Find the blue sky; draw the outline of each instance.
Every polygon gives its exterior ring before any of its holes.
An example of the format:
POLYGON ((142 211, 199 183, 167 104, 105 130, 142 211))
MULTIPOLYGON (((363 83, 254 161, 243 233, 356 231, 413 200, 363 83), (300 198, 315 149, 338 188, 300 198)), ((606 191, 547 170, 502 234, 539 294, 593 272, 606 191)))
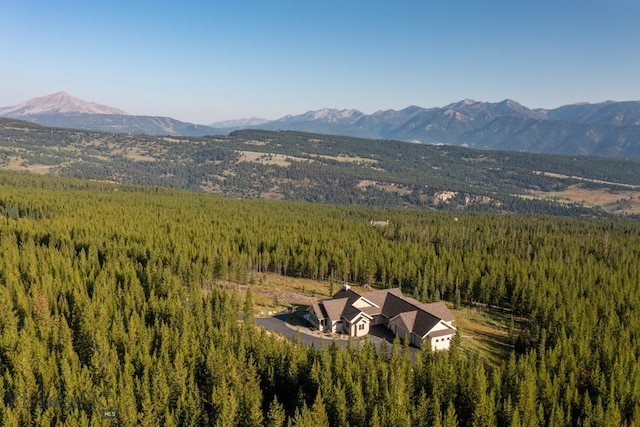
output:
POLYGON ((570 103, 612 100, 640 100, 640 0, 437 1, 371 0, 204 1, 120 0, 65 1, 1 0, 0 5, 0 106, 14 105, 31 98, 63 91, 82 99, 116 107, 133 114, 169 116, 181 120, 205 124, 219 120, 252 117, 272 119, 322 108, 355 108, 369 114, 381 109, 401 109, 410 105, 438 107, 467 98, 491 102, 511 98, 531 108, 551 108, 570 103))

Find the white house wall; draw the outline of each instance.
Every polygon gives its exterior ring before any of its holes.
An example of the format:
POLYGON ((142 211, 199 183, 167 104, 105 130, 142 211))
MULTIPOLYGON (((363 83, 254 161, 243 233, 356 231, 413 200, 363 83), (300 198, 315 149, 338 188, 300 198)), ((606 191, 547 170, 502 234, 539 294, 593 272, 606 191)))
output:
POLYGON ((449 334, 436 337, 433 338, 425 337, 424 342, 431 342, 431 347, 433 351, 446 350, 450 349, 451 340, 453 340, 456 332, 455 328, 447 324, 448 323, 441 320, 429 331, 429 334, 440 331, 446 330, 452 332, 449 334))
POLYGON ((339 321, 332 323, 331 330, 332 333, 338 333, 342 332, 343 328, 343 322, 339 321))
MULTIPOLYGON (((454 335, 446 335, 448 336, 443 336, 431 339, 431 347, 433 351, 448 350, 449 350, 451 342, 452 338, 453 340, 454 335)), ((424 341, 428 341, 429 339, 428 338, 424 341)))
POLYGON ((369 327, 371 323, 367 320, 363 318, 361 318, 361 319, 353 324, 352 325, 352 331, 351 336, 354 336, 359 337, 364 336, 368 334, 370 329, 369 327), (359 328, 362 326, 362 329, 359 328))

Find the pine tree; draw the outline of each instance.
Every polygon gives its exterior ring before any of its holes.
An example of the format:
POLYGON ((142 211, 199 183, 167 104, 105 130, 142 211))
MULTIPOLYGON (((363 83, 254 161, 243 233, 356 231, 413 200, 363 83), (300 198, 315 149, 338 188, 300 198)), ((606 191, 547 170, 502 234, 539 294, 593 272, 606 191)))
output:
POLYGON ((286 420, 286 416, 284 410, 282 406, 275 395, 269 407, 266 419, 266 427, 283 427, 286 420))
POLYGON ((314 426, 321 427, 329 427, 329 422, 324 402, 321 394, 318 390, 318 392, 311 408, 311 415, 314 422, 314 426))
POLYGON ((258 427, 263 425, 262 402, 262 394, 256 372, 254 362, 248 361, 245 370, 244 380, 242 384, 241 400, 239 410, 239 424, 248 427, 258 427))
POLYGON ((453 402, 449 402, 446 413, 445 414, 442 421, 442 427, 458 427, 458 421, 455 409, 453 402))
POLYGON ((254 311, 254 307, 252 293, 249 287, 247 287, 243 309, 243 321, 245 325, 250 326, 256 325, 255 324, 254 311))

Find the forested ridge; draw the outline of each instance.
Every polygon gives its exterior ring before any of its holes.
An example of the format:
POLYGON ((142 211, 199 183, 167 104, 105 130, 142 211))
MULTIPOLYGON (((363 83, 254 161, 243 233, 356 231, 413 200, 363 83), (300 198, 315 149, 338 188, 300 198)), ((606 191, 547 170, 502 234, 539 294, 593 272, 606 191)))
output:
POLYGON ((303 203, 238 200, 178 191, 57 178, 2 174, 0 180, 0 413, 1 425, 92 425, 395 426, 438 425, 443 426, 640 425, 640 295, 640 227, 636 221, 479 213, 454 213, 330 206, 303 203), (513 331, 514 352, 499 366, 489 365, 478 355, 463 351, 457 345, 448 353, 419 352, 413 364, 402 342, 394 343, 390 358, 371 344, 345 349, 330 343, 320 350, 285 340, 254 326, 250 291, 245 299, 216 285, 221 280, 243 283, 251 289, 252 278, 264 272, 321 280, 396 286, 421 300, 455 300, 457 287, 463 304, 483 305, 523 320, 513 331), (389 219, 389 227, 371 227, 370 219, 389 219), (236 320, 243 311, 245 322, 236 320))
POLYGON ((600 217, 637 214, 640 210, 638 159, 612 159, 475 150, 452 146, 436 146, 395 141, 374 140, 286 131, 239 131, 227 136, 189 137, 169 137, 112 133, 43 127, 20 121, 0 118, 0 168, 23 170, 54 175, 201 191, 233 197, 260 199, 271 199, 392 208, 401 206, 445 210, 508 212, 600 217), (596 201, 603 194, 614 196, 604 209, 585 202, 582 197, 563 199, 562 192, 575 189, 596 194, 596 201))

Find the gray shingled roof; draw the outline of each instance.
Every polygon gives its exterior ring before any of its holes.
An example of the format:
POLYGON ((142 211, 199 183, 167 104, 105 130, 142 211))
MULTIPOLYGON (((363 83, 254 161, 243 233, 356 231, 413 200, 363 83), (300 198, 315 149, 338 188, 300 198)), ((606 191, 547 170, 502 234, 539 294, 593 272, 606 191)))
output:
POLYGON ((381 313, 381 307, 364 307, 359 309, 362 311, 372 317, 376 315, 382 314, 381 313))
MULTIPOLYGON (((449 322, 454 320, 451 313, 443 302, 424 304, 412 298, 403 296, 400 288, 373 291, 361 295, 349 289, 342 289, 335 294, 332 299, 323 300, 319 307, 328 319, 332 322, 339 321, 342 317, 351 322, 361 313, 371 316, 381 314, 391 320, 400 321, 411 332, 421 337, 425 336, 442 320, 449 322), (379 306, 358 308, 352 305, 361 297, 379 306)), ((456 329, 450 328, 441 334, 446 336, 456 329)), ((439 337, 440 331, 433 332, 439 337)))
POLYGON ((417 310, 416 310, 408 312, 404 312, 396 316, 396 321, 397 323, 398 319, 402 322, 403 326, 409 331, 413 331, 415 322, 417 315, 417 310))
POLYGON ((417 314, 412 332, 421 337, 426 336, 441 320, 425 311, 421 310, 417 310, 417 314))
POLYGON ((410 297, 405 297, 403 298, 415 306, 420 308, 437 317, 447 322, 455 321, 455 319, 443 301, 429 303, 422 303, 410 297))
POLYGON ((315 303, 311 306, 316 316, 319 320, 325 318, 325 314, 318 303, 315 303))
POLYGON ((382 310, 383 314, 390 319, 394 317, 403 312, 411 311, 416 310, 416 307, 410 303, 405 299, 392 293, 388 293, 383 305, 382 310))
POLYGON ((446 328, 448 329, 439 330, 432 332, 427 335, 430 338, 434 338, 455 334, 455 330, 452 328, 446 328))
POLYGON ((397 296, 393 294, 389 294, 385 302, 383 309, 383 314, 391 319, 403 313, 415 311, 416 315, 412 327, 410 331, 422 337, 424 337, 431 329, 437 325, 440 319, 433 315, 425 311, 421 307, 417 307, 406 299, 397 296))
POLYGON ((372 302, 380 307, 383 307, 385 301, 388 294, 390 293, 399 297, 403 297, 400 288, 393 288, 391 289, 379 290, 373 291, 363 294, 363 297, 372 302))
POLYGON ((337 299, 329 299, 323 301, 323 306, 327 315, 328 319, 332 322, 339 321, 346 306, 347 306, 348 298, 339 298, 337 299))
POLYGON ((337 292, 332 298, 332 299, 336 299, 347 298, 348 300, 348 304, 350 305, 352 304, 360 298, 361 298, 361 295, 349 289, 345 289, 343 288, 337 292))
POLYGON ((352 305, 347 305, 343 311, 342 313, 342 317, 346 319, 346 320, 350 322, 355 318, 361 313, 361 310, 360 310, 352 305))
POLYGON ((451 312, 445 304, 445 303, 441 301, 439 302, 430 303, 426 304, 423 304, 424 309, 428 312, 438 317, 446 322, 451 322, 455 320, 455 319, 451 312))

